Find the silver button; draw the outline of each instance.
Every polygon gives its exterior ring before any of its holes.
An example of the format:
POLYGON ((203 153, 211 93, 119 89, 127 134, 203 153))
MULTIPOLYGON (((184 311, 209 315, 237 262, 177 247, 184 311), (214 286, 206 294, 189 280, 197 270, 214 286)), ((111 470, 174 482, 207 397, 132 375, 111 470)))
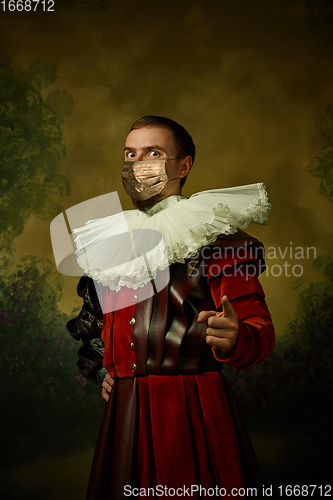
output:
POLYGON ((134 326, 135 322, 136 322, 135 319, 136 318, 132 318, 129 320, 129 324, 132 326, 134 326))
POLYGON ((137 368, 136 364, 132 364, 131 367, 130 366, 132 372, 135 373, 137 368))
POLYGON ((134 343, 130 343, 129 346, 130 350, 134 351, 135 349, 135 344, 134 343))
POLYGON ((139 296, 135 295, 133 297, 133 302, 137 302, 138 301, 138 297, 139 296))

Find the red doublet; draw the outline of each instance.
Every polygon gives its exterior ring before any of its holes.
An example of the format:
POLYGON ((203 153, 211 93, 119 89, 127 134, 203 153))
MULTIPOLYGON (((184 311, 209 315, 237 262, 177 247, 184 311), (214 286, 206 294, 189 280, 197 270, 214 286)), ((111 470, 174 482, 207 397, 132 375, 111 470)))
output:
MULTIPOLYGON (((138 427, 129 441, 135 442, 135 452, 131 453, 132 465, 128 464, 136 486, 140 488, 155 488, 160 485, 175 489, 200 485, 204 488, 225 488, 228 496, 232 489, 251 484, 251 474, 241 455, 248 445, 246 437, 224 378, 220 372, 225 364, 241 369, 249 367, 264 360, 274 349, 274 330, 264 298, 264 293, 257 276, 260 265, 256 253, 243 242, 257 241, 248 238, 227 243, 219 241, 220 248, 227 244, 230 249, 221 256, 214 255, 214 248, 210 249, 203 270, 216 309, 221 311, 221 298, 226 294, 239 318, 239 334, 236 348, 230 357, 223 357, 217 348, 213 348, 212 368, 194 373, 175 372, 169 376, 164 358, 168 350, 167 337, 161 352, 161 371, 143 373, 137 362, 137 349, 141 349, 138 334, 138 325, 142 325, 144 331, 148 331, 153 313, 141 315, 136 296, 141 292, 124 288, 118 294, 107 289, 105 300, 117 302, 117 311, 104 315, 102 338, 105 343, 104 365, 116 381, 106 411, 102 428, 107 429, 112 425, 112 435, 108 446, 105 431, 101 430, 92 472, 88 496, 90 500, 123 499, 122 473, 117 466, 126 438, 126 431, 117 417, 118 408, 124 404, 124 392, 120 394, 121 384, 117 389, 117 382, 121 379, 135 379, 136 384, 135 393, 131 392, 131 398, 136 400, 135 420, 138 427), (244 254, 236 256, 231 247, 245 246, 244 254), (133 301, 131 306, 121 308, 121 304, 128 304, 129 295, 133 301), (118 443, 117 434, 121 434, 122 445, 118 443), (220 369, 215 368, 216 359, 220 369), (101 487, 107 481, 109 486, 101 487)), ((145 344, 142 348, 149 358, 150 351, 145 344)), ((200 498, 198 494, 193 494, 192 498, 200 498)), ((209 498, 221 498, 217 495, 209 498)), ((240 495, 233 498, 245 498, 240 495)), ((157 498, 168 498, 163 495, 157 498)))

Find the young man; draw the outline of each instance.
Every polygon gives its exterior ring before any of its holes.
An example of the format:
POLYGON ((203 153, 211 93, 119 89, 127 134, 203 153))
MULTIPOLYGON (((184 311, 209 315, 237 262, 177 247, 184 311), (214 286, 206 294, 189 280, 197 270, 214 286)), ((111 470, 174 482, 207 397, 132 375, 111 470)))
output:
MULTIPOLYGON (((123 179, 124 186, 138 211, 125 212, 127 225, 132 231, 157 229, 162 233, 169 269, 162 264, 158 254, 150 256, 149 264, 151 272, 149 279, 139 272, 129 272, 125 265, 121 277, 128 286, 114 287, 115 270, 103 271, 103 281, 98 265, 89 270, 91 276, 105 285, 103 300, 104 317, 101 337, 105 345, 103 369, 94 350, 94 342, 101 349, 98 329, 102 316, 91 279, 83 277, 79 285, 79 292, 86 302, 75 324, 68 325, 74 337, 84 339, 79 361, 83 375, 96 380, 103 378, 102 395, 107 404, 95 453, 87 498, 91 500, 118 499, 139 496, 163 498, 171 495, 218 498, 230 495, 238 499, 237 491, 244 486, 260 486, 261 479, 253 451, 229 390, 221 372, 224 364, 242 369, 262 361, 271 353, 274 343, 274 331, 262 288, 257 277, 263 266, 263 249, 260 243, 239 229, 252 221, 265 223, 269 207, 263 184, 196 193, 189 200, 181 195, 181 189, 194 161, 195 149, 192 139, 185 129, 172 120, 163 117, 147 116, 134 123, 126 140, 123 179), (148 287, 153 287, 154 294, 146 293, 148 287), (170 272, 167 284, 164 276, 170 272)), ((92 230, 92 238, 96 238, 96 226, 92 230)), ((113 234, 111 217, 109 236, 113 234)))

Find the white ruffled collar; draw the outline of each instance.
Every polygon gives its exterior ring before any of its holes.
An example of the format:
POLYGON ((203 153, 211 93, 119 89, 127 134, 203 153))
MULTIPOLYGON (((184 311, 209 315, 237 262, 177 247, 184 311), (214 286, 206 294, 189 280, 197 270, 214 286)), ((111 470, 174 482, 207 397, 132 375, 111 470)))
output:
POLYGON ((174 195, 160 201, 147 211, 132 210, 87 222, 84 226, 73 231, 76 235, 77 261, 82 270, 95 280, 115 290, 119 290, 123 286, 136 289, 145 286, 151 279, 156 277, 157 270, 165 270, 171 263, 182 262, 192 256, 202 247, 216 240, 220 234, 233 234, 239 229, 245 229, 251 221, 265 225, 270 208, 265 187, 262 183, 200 192, 188 198, 181 195, 174 195))

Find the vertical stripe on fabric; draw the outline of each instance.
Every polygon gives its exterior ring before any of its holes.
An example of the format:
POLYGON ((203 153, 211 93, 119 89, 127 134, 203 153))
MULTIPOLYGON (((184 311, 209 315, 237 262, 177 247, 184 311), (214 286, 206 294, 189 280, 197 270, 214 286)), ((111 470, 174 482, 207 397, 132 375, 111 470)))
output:
POLYGON ((156 486, 156 472, 152 432, 150 401, 148 378, 139 378, 137 380, 137 385, 140 411, 139 414, 139 431, 138 454, 139 475, 140 481, 140 488, 147 488, 156 486))
POLYGON ((236 435, 231 415, 229 409, 224 386, 219 374, 215 372, 209 372, 199 375, 195 375, 204 421, 204 427, 206 432, 208 447, 215 477, 218 485, 227 489, 238 488, 243 486, 242 480, 240 459, 236 435))
POLYGON ((194 455, 192 444, 191 431, 189 426, 184 384, 182 375, 177 376, 149 376, 149 389, 151 420, 151 436, 153 441, 154 455, 157 473, 156 482, 159 484, 177 488, 178 486, 197 484, 194 455))
POLYGON ((205 488, 215 487, 216 483, 213 472, 207 441, 202 408, 200 404, 198 389, 194 374, 183 377, 186 394, 186 399, 188 414, 188 418, 190 426, 192 439, 192 445, 194 452, 196 471, 197 482, 205 488))

